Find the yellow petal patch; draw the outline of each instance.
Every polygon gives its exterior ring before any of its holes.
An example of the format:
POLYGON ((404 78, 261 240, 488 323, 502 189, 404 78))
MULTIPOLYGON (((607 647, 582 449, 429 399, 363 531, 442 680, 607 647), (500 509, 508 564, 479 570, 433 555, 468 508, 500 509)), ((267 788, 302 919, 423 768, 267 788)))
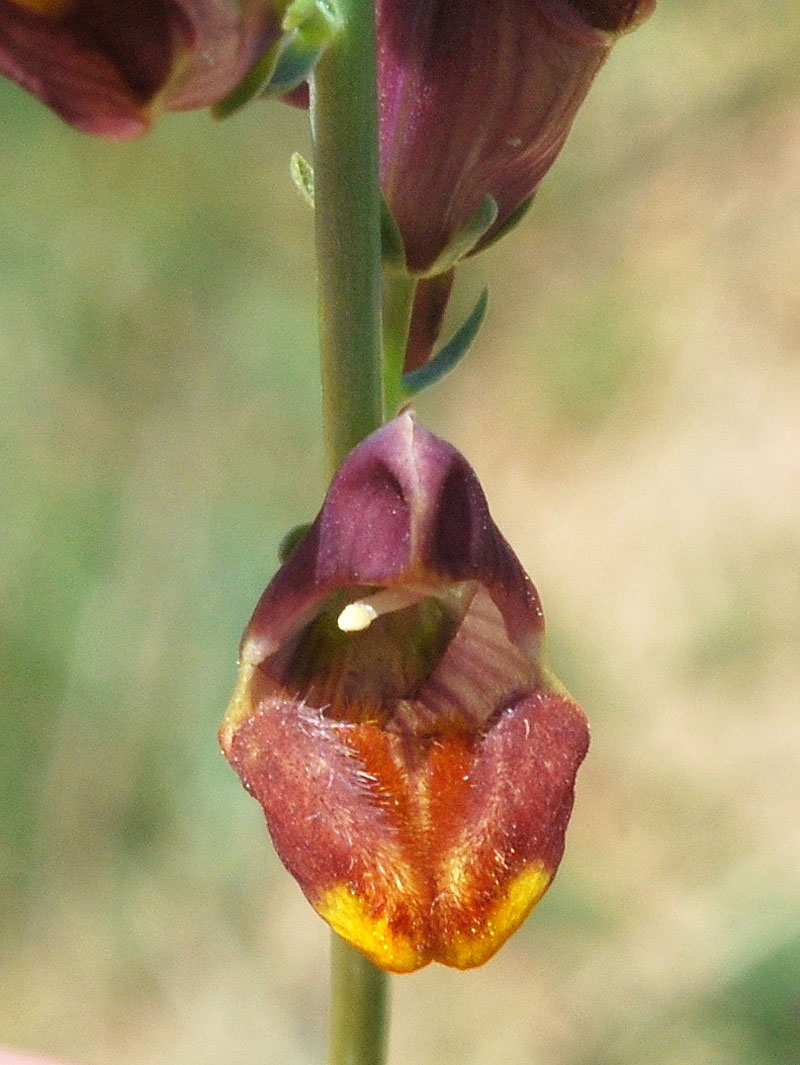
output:
POLYGON ((67 14, 70 9, 73 5, 73 0, 10 0, 11 3, 19 7, 41 16, 53 18, 60 18, 67 14))
POLYGON ((547 889, 552 878, 542 863, 536 862, 510 882, 504 895, 494 905, 478 927, 468 933, 457 933, 448 938, 442 937, 441 945, 444 949, 435 959, 447 964, 462 969, 470 968, 484 963, 500 948, 505 941, 522 923, 547 889))
POLYGON ((397 973, 407 973, 413 971, 430 962, 430 957, 423 953, 407 938, 392 931, 386 918, 372 915, 360 899, 352 895, 344 885, 338 885, 324 893, 315 904, 315 908, 321 917, 329 923, 333 930, 364 953, 378 966, 397 973))
POLYGON ((398 973, 412 972, 434 960, 461 969, 475 967, 487 961, 519 927, 544 894, 552 878, 541 863, 536 863, 512 880, 503 897, 495 904, 482 922, 468 933, 458 933, 441 940, 433 951, 393 931, 384 916, 374 916, 359 898, 352 895, 345 886, 340 885, 325 892, 315 905, 317 912, 343 938, 355 946, 380 967, 398 973))

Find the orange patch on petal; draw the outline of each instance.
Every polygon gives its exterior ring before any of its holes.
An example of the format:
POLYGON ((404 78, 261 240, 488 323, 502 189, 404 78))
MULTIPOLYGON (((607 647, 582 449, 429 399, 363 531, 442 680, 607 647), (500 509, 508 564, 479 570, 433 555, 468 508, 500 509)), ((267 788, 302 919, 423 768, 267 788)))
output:
POLYGON ((547 889, 561 858, 575 772, 589 742, 584 715, 573 703, 559 694, 539 690, 500 712, 485 732, 475 734, 455 729, 425 738, 372 721, 332 720, 322 712, 274 695, 259 668, 246 665, 221 734, 223 748, 250 791, 261 801, 277 850, 316 910, 336 931, 383 968, 406 973, 434 961, 465 969, 485 962, 519 926, 547 889))
POLYGON ((69 10, 73 7, 74 0, 10 0, 10 3, 38 15, 51 18, 60 18, 67 14, 69 10))
MULTIPOLYGON (((342 935, 380 965, 397 972, 410 972, 433 960, 463 969, 479 965, 492 956, 528 915, 548 887, 554 873, 542 861, 515 854, 513 847, 505 847, 502 819, 487 833, 473 789, 471 772, 480 751, 477 739, 455 731, 419 744, 370 724, 346 730, 346 741, 368 773, 380 782, 379 800, 392 823, 394 837, 408 864, 409 879, 380 878, 379 884, 368 874, 368 885, 331 889, 315 902, 315 909, 342 935), (378 907, 363 905, 366 898, 382 900, 378 907)), ((356 844, 357 850, 371 842, 366 839, 356 844)))

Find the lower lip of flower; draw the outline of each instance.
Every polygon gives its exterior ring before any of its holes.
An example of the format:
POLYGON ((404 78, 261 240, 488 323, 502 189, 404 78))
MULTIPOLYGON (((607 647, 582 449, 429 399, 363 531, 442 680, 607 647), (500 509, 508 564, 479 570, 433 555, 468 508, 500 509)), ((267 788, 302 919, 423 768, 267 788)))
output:
POLYGON ((589 742, 585 719, 573 702, 541 688, 500 709, 483 730, 448 729, 424 737, 411 734, 408 726, 385 728, 374 720, 334 720, 325 712, 277 693, 259 668, 245 661, 230 713, 241 722, 230 735, 221 733, 224 750, 247 788, 261 803, 278 853, 318 913, 340 934, 382 967, 408 973, 433 960, 464 969, 486 961, 518 927, 548 887, 562 856, 575 773, 589 742))

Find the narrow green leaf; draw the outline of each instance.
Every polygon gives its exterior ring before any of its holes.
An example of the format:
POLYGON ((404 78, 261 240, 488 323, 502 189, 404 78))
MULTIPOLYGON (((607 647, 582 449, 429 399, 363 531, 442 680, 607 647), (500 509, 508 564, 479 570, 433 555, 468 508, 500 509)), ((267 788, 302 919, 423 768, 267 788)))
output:
POLYGON ((287 9, 283 18, 284 44, 269 81, 263 88, 264 95, 280 95, 294 89, 310 76, 317 62, 329 44, 341 31, 342 21, 339 11, 330 0, 294 0, 287 9))
POLYGON ((341 30, 343 23, 342 16, 333 0, 294 0, 289 5, 284 15, 282 24, 284 31, 301 30, 307 42, 320 45, 327 43, 341 30))
POLYGON ((289 35, 269 80, 262 88, 261 93, 266 96, 279 96, 292 90, 309 78, 317 62, 327 46, 327 41, 322 45, 310 44, 298 29, 289 35))
POLYGON ((280 95, 295 88, 309 77, 314 67, 327 46, 341 32, 342 20, 338 9, 331 0, 294 0, 285 11, 282 23, 283 34, 254 65, 228 95, 211 108, 212 115, 219 120, 228 117, 258 95, 280 95))
POLYGON ((417 370, 403 375, 403 384, 408 399, 434 384, 451 371, 462 359, 474 340, 485 317, 488 304, 488 288, 484 288, 471 312, 448 343, 425 365, 417 370))

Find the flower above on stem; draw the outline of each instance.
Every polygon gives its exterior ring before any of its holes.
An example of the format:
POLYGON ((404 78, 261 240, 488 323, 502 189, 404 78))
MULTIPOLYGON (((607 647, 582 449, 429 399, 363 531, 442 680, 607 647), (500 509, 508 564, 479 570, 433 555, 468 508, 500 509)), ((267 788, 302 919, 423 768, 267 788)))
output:
POLYGON ((467 253, 484 247, 513 224, 561 149, 579 107, 617 38, 649 16, 656 0, 377 0, 382 187, 404 240, 408 270, 417 274, 439 273, 453 264, 450 249, 458 246, 461 235, 482 218, 490 197, 497 209, 467 247, 467 253))
POLYGON ((212 105, 226 95, 281 35, 282 0, 49 0, 0 0, 0 73, 7 74, 45 102, 67 122, 87 133, 113 138, 133 137, 145 132, 161 109, 178 110, 212 105))
POLYGON ((465 969, 488 959, 522 921, 550 884, 563 852, 576 772, 589 743, 585 715, 542 664, 543 617, 536 590, 492 520, 475 474, 457 450, 422 428, 406 412, 356 446, 336 474, 319 515, 260 599, 243 639, 238 684, 219 733, 222 749, 248 789, 261 803, 277 852, 321 917, 377 964, 392 971, 412 971, 434 960, 465 969))
MULTIPOLYGON (((376 0, 377 19, 381 181, 391 237, 385 250, 386 289, 391 304, 410 276, 417 289, 411 293, 410 331, 406 342, 404 372, 410 374, 432 363, 419 380, 404 382, 408 396, 442 376, 467 350, 481 318, 478 306, 457 333, 443 361, 434 353, 457 263, 510 232, 527 212, 538 185, 560 152, 580 105, 618 37, 643 21, 654 10, 655 0, 376 0)), ((389 346, 400 349, 401 340, 394 336, 389 346)))

